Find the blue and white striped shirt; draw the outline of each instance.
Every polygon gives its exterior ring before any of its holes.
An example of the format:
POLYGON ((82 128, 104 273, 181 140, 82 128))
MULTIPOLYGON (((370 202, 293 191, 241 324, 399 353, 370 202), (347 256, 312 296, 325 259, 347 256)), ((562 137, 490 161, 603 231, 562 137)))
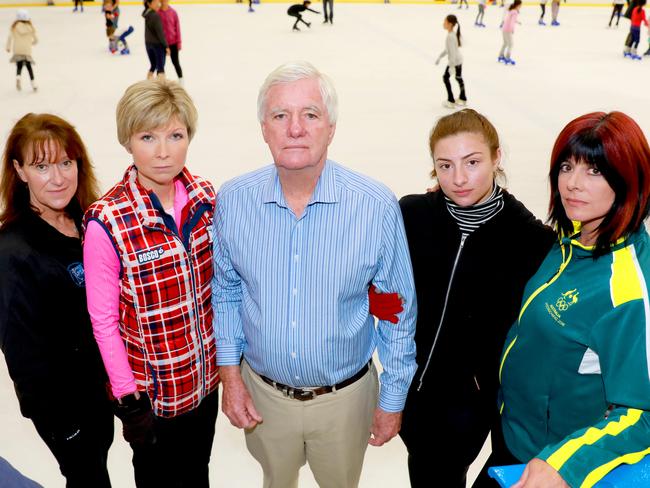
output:
POLYGON ((238 365, 242 354, 253 370, 278 382, 296 387, 332 385, 351 377, 368 362, 376 347, 383 367, 379 405, 386 412, 402 411, 410 383, 416 369, 414 340, 416 313, 416 303, 411 265, 401 213, 396 198, 385 186, 328 160, 303 215, 298 220, 286 202, 275 166, 271 165, 229 181, 219 190, 215 212, 214 243, 215 272, 212 287, 218 365, 238 365), (406 301, 398 325, 382 320, 375 329, 374 319, 368 312, 368 288, 372 281, 380 291, 399 291, 406 301))

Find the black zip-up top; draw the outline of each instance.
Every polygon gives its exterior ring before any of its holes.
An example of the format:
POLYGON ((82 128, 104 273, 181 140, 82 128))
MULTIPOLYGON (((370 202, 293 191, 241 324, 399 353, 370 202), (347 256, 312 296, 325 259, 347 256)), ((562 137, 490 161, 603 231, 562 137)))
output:
POLYGON ((503 192, 504 208, 470 234, 463 237, 457 223, 449 213, 441 191, 419 195, 408 195, 400 200, 414 273, 418 306, 416 337, 418 370, 411 386, 410 397, 419 389, 418 396, 469 401, 479 393, 486 405, 495 404, 498 385, 498 361, 505 337, 518 312, 524 287, 547 253, 555 239, 555 233, 534 217, 523 205, 507 192, 503 192), (432 346, 437 333, 438 337, 432 353, 432 346))
POLYGON ((67 416, 73 418, 78 405, 87 405, 91 397, 108 401, 104 386, 106 377, 92 330, 86 304, 85 284, 81 243, 79 239, 65 236, 31 211, 0 230, 0 348, 4 354, 10 376, 13 380, 22 413, 25 417, 50 416, 61 421, 67 416), (73 401, 81 395, 85 401, 73 401))
POLYGON ((162 20, 156 11, 148 8, 144 11, 142 15, 145 21, 145 44, 160 45, 167 49, 168 45, 163 30, 162 20))

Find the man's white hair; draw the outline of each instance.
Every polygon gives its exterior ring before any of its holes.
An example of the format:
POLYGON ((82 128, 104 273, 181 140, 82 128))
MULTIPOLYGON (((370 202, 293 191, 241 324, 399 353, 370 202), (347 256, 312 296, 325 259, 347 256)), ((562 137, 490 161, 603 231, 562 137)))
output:
POLYGON ((305 79, 315 79, 319 82, 319 86, 322 99, 327 111, 330 124, 335 124, 337 120, 338 110, 338 98, 333 84, 330 78, 316 69, 311 63, 304 61, 296 61, 294 62, 286 63, 278 67, 269 74, 260 88, 258 95, 257 103, 258 121, 263 122, 266 109, 266 99, 269 91, 273 86, 284 83, 290 83, 305 79))

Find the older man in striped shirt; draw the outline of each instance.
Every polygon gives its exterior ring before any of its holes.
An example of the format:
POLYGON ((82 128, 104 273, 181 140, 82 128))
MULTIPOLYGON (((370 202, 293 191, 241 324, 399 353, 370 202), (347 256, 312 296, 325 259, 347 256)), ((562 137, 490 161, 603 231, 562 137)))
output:
POLYGON ((296 488, 300 466, 308 462, 320 487, 357 487, 367 444, 381 446, 398 433, 408 388, 416 368, 414 340, 416 309, 412 272, 400 209, 394 196, 385 186, 327 159, 327 149, 336 131, 337 97, 330 80, 306 61, 281 66, 268 76, 258 95, 258 114, 264 138, 270 149, 275 164, 231 180, 220 189, 215 212, 213 301, 218 363, 223 383, 223 410, 234 426, 246 429, 247 448, 263 467, 265 488, 296 488), (397 325, 381 320, 376 328, 368 309, 368 289, 371 282, 383 291, 400 290, 405 304, 397 325), (382 365, 381 388, 371 358, 376 347, 382 365))

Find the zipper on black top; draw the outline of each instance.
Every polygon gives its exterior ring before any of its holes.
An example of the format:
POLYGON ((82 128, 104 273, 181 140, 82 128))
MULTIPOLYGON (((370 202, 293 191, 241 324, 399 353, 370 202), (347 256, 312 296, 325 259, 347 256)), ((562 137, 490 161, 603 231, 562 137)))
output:
POLYGON ((424 377, 430 364, 435 347, 440 334, 445 317, 451 288, 459 260, 461 254, 466 240, 469 234, 462 233, 459 247, 454 262, 450 276, 448 287, 446 293, 442 312, 434 340, 429 353, 427 361, 419 379, 419 384, 416 391, 420 391, 423 385, 424 377))

